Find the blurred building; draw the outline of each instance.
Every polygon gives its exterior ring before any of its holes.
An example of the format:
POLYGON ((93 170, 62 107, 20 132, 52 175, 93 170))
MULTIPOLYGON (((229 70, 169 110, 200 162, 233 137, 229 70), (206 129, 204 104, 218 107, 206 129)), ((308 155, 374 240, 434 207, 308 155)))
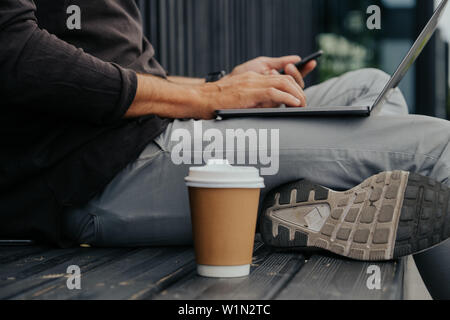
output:
MULTIPOLYGON (((136 0, 142 11, 146 33, 155 47, 158 59, 171 74, 202 77, 210 72, 224 69, 230 72, 235 65, 260 55, 277 56, 292 54, 306 55, 321 47, 328 54, 321 59, 319 70, 309 79, 309 83, 322 81, 350 70, 373 66, 392 74, 434 11, 434 1, 426 0, 136 0), (366 8, 374 3, 382 8, 382 30, 368 30, 366 26, 366 8)), ((414 67, 408 74, 401 86, 412 112, 444 118, 450 116, 449 91, 449 65, 448 44, 438 32, 433 38, 414 67)))
MULTIPOLYGON (((347 70, 366 66, 379 68, 391 74, 395 71, 402 59, 434 12, 434 1, 424 0, 319 0, 319 29, 322 34, 319 38, 319 43, 330 53, 325 65, 321 64, 322 70, 320 80, 339 74, 342 68, 347 70), (374 4, 380 6, 382 14, 382 30, 367 30, 366 25, 366 10, 368 6, 374 4), (349 42, 346 54, 337 50, 331 51, 330 45, 325 44, 332 36, 339 37, 340 42, 349 42), (348 63, 343 67, 342 55, 348 55, 353 64, 348 63), (322 40, 325 33, 326 39, 322 40)), ((447 111, 449 86, 448 67, 448 44, 439 30, 400 85, 412 113, 422 114, 444 118, 450 115, 447 111)))
POLYGON ((144 19, 145 30, 155 47, 160 62, 173 74, 203 77, 211 71, 225 70, 230 71, 238 64, 260 55, 275 56, 286 54, 306 54, 313 51, 315 47, 315 36, 318 32, 314 18, 310 13, 314 11, 314 0, 148 0, 138 0, 144 19))

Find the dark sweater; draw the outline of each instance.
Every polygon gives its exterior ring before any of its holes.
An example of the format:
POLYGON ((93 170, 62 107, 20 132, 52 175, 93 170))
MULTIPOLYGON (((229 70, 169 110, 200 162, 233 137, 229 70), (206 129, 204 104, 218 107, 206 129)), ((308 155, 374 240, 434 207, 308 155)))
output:
POLYGON ((36 239, 64 245, 60 232, 60 214, 69 207, 84 205, 104 188, 125 166, 134 161, 150 142, 167 127, 168 121, 153 116, 134 120, 122 119, 136 95, 137 81, 136 73, 145 73, 165 77, 165 72, 154 58, 153 48, 143 35, 139 12, 134 0, 0 0, 0 7, 0 190, 0 239, 36 239), (69 30, 65 24, 69 15, 66 11, 69 5, 78 5, 81 10, 81 30, 69 30))

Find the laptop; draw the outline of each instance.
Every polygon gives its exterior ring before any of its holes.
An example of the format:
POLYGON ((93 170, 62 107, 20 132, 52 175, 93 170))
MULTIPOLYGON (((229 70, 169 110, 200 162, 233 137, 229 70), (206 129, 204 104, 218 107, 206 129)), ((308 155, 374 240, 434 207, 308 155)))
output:
POLYGON ((448 3, 448 0, 443 0, 440 4, 412 47, 397 69, 375 102, 372 106, 341 106, 315 107, 309 106, 305 108, 272 108, 238 109, 220 110, 216 112, 217 119, 223 119, 249 117, 340 117, 344 116, 349 117, 369 117, 372 112, 384 104, 391 94, 398 86, 408 71, 422 52, 436 30, 443 13, 448 3))

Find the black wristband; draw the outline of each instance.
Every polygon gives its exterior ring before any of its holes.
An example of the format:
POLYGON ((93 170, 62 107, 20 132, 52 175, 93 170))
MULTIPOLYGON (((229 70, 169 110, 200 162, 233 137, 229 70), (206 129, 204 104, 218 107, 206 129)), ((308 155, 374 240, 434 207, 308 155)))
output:
POLYGON ((220 71, 218 72, 209 73, 207 77, 206 76, 206 81, 207 83, 216 82, 220 80, 227 75, 225 71, 220 71))

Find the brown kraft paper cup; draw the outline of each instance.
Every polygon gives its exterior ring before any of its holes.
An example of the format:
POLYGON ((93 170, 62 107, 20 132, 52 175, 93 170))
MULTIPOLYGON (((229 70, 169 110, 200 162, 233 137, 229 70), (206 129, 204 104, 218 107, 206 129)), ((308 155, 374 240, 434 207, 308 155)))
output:
POLYGON ((198 274, 205 277, 228 278, 248 276, 250 272, 256 227, 260 194, 260 190, 264 187, 264 179, 259 176, 259 172, 256 168, 242 167, 233 167, 225 160, 211 160, 206 166, 190 168, 189 176, 185 178, 189 192, 194 242, 198 274))
POLYGON ((222 189, 192 188, 192 186, 189 190, 194 240, 197 264, 211 266, 239 266, 251 264, 252 259, 259 202, 260 193, 260 189, 222 189))

